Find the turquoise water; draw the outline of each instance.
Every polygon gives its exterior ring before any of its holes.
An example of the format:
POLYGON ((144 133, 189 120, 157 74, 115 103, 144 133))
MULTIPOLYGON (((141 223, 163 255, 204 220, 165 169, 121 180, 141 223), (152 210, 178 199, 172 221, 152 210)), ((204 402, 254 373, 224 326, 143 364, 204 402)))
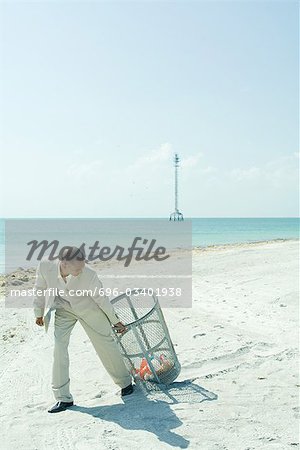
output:
MULTIPOLYGON (((299 218, 192 218, 192 240, 193 246, 202 247, 206 247, 210 245, 215 245, 239 243, 255 242, 278 239, 299 239, 299 218)), ((4 220, 0 220, 0 272, 4 272, 5 241, 4 224, 4 220)))
POLYGON ((192 228, 193 236, 192 238, 194 246, 203 246, 234 243, 241 243, 280 239, 299 239, 299 218, 194 218, 192 228))

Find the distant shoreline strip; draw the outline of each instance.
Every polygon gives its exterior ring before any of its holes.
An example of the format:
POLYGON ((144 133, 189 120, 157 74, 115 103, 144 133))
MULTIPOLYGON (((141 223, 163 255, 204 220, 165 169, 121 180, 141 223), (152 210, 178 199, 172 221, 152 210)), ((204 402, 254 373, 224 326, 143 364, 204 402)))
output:
MULTIPOLYGON (((189 249, 197 253, 204 252, 211 252, 220 250, 233 249, 244 248, 253 246, 258 246, 266 244, 270 244, 290 242, 299 242, 299 238, 279 238, 275 239, 266 240, 258 241, 250 241, 232 243, 216 244, 212 244, 204 246, 194 246, 189 249)), ((0 265, 0 277, 2 278, 10 274, 26 270, 35 270, 35 267, 22 268, 20 267, 13 269, 5 274, 4 271, 4 265, 1 267, 0 265)), ((95 262, 95 265, 99 263, 100 262, 95 262)), ((123 277, 125 278, 129 276, 128 275, 123 277)), ((93 263, 90 265, 94 265, 93 263)))
POLYGON ((230 243, 225 243, 211 244, 203 246, 201 246, 197 245, 192 247, 193 250, 203 251, 216 250, 220 249, 218 250, 229 248, 237 248, 251 246, 259 245, 276 243, 293 242, 293 241, 298 242, 300 238, 275 238, 277 239, 263 240, 253 241, 249 241, 230 243))

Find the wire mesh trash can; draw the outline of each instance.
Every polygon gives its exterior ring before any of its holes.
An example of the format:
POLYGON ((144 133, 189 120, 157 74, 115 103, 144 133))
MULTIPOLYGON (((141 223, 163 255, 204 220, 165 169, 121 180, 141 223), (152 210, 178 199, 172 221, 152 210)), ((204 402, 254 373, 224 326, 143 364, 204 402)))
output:
POLYGON ((114 335, 126 364, 135 379, 139 379, 147 381, 151 381, 164 384, 170 384, 178 377, 181 367, 175 352, 164 317, 157 298, 151 289, 126 289, 126 295, 125 293, 115 298, 111 301, 120 320, 126 326, 127 330, 122 336, 114 330, 114 335))

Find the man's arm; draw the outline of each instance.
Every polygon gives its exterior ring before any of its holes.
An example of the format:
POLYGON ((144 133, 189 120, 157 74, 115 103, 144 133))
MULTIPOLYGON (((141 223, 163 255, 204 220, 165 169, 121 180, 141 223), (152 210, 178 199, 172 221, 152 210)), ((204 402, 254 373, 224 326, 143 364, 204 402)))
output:
POLYGON ((101 292, 103 288, 103 284, 102 283, 98 277, 97 273, 95 273, 91 281, 91 286, 89 287, 95 295, 91 295, 96 304, 101 308, 108 318, 113 325, 116 325, 120 323, 120 320, 116 314, 112 304, 111 303, 109 299, 106 295, 101 295, 101 292))
POLYGON ((40 262, 37 268, 36 274, 36 278, 34 286, 34 291, 35 293, 33 303, 34 310, 34 314, 36 318, 42 318, 44 314, 45 306, 45 297, 44 292, 47 287, 47 284, 45 279, 42 273, 41 266, 41 262, 40 262), (37 295, 37 290, 44 291, 40 293, 43 295, 37 295))

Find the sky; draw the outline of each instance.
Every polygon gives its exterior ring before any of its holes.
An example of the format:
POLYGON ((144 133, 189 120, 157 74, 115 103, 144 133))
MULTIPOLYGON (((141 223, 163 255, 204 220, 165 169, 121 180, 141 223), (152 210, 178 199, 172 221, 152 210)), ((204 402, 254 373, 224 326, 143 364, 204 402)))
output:
POLYGON ((1 107, 0 134, 1 154, 0 217, 167 217, 174 209, 174 172, 172 159, 175 152, 180 155, 179 182, 179 208, 186 217, 294 217, 299 215, 298 68, 298 3, 293 1, 97 1, 73 2, 67 1, 1 2, 1 107))

